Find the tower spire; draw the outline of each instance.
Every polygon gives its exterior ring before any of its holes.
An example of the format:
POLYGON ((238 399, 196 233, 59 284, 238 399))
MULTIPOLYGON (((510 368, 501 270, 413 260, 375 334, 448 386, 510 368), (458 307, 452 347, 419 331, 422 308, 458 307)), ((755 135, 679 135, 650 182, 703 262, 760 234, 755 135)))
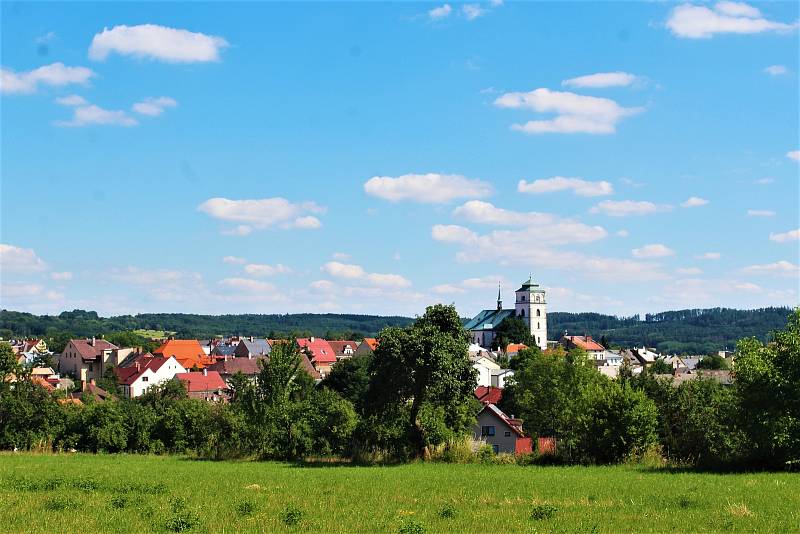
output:
POLYGON ((499 281, 498 284, 498 290, 497 305, 497 309, 498 311, 502 310, 501 288, 501 285, 499 281))

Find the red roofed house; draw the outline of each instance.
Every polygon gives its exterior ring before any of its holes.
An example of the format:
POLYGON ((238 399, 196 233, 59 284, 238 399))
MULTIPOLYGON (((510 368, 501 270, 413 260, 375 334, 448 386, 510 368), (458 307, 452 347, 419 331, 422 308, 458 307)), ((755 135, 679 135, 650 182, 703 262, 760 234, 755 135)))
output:
POLYGON ((208 401, 223 401, 228 400, 227 385, 218 372, 205 369, 201 372, 195 372, 179 373, 175 375, 175 378, 181 381, 186 388, 189 397, 208 401))
POLYGON ((73 375, 78 380, 84 382, 102 377, 106 366, 116 364, 118 347, 102 339, 90 338, 92 339, 73 339, 69 341, 59 357, 59 371, 62 375, 67 374, 73 375))
POLYGON ((172 379, 177 373, 185 373, 186 369, 172 356, 168 358, 154 356, 148 353, 137 358, 128 366, 115 368, 114 372, 118 379, 122 395, 128 398, 134 398, 143 394, 151 387, 165 382, 172 379))
POLYGON ((358 347, 358 345, 353 341, 329 341, 330 346, 332 347, 335 353, 337 360, 346 359, 351 358, 355 353, 358 347))
POLYGON ((183 340, 169 339, 154 351, 154 356, 161 356, 166 358, 173 356, 186 369, 191 369, 195 367, 201 369, 214 363, 214 359, 208 356, 199 342, 195 339, 187 340, 183 340))
POLYGON ((596 341, 590 336, 572 336, 564 335, 561 339, 561 343, 567 351, 575 348, 583 349, 593 359, 599 359, 605 350, 605 347, 596 341))
POLYGON ((520 343, 509 343, 506 348, 506 355, 511 356, 516 355, 520 351, 529 348, 527 345, 520 343))
POLYGON ((326 339, 312 337, 310 338, 297 338, 296 341, 302 352, 306 354, 315 368, 320 374, 323 377, 330 372, 331 367, 336 361, 336 355, 334 350, 326 339))
POLYGON ((364 338, 362 342, 359 345, 356 351, 355 355, 365 355, 372 354, 378 346, 378 342, 376 338, 364 338))
POLYGON ((474 392, 476 398, 483 404, 499 404, 502 398, 503 389, 492 386, 478 386, 474 392))
POLYGON ((473 436, 475 440, 483 441, 492 446, 495 453, 527 454, 533 452, 532 439, 524 434, 521 420, 508 416, 494 404, 486 404, 477 416, 477 423, 473 430, 473 436))

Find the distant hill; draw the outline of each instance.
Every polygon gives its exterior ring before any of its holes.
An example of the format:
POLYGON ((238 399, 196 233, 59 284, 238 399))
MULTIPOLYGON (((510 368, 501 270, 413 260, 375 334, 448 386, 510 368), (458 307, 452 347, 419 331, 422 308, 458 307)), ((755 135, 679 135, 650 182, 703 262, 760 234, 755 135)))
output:
MULTIPOLYGON (((92 311, 75 310, 54 316, 39 316, 27 313, 2 310, 0 314, 0 334, 3 338, 53 335, 60 332, 68 332, 76 336, 89 336, 130 330, 174 331, 176 337, 210 338, 219 335, 235 334, 261 336, 310 335, 343 339, 375 335, 387 326, 406 326, 414 320, 408 317, 347 314, 242 314, 238 315, 152 314, 128 315, 104 318, 92 311)), ((766 341, 769 333, 786 325, 790 308, 779 307, 751 310, 741 310, 721 308, 672 311, 644 316, 620 317, 591 313, 552 312, 548 314, 548 339, 557 339, 566 332, 577 335, 589 334, 600 340, 604 335, 609 344, 623 346, 649 346, 667 353, 702 354, 734 348, 738 339, 753 336, 766 341)))

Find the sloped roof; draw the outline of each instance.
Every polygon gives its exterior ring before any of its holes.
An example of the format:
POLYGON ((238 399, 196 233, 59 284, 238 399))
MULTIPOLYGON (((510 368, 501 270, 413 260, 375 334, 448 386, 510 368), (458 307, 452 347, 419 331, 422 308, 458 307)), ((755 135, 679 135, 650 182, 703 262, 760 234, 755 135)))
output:
POLYGON ((195 372, 179 373, 174 376, 186 385, 187 392, 196 392, 213 391, 227 388, 226 384, 217 371, 207 371, 207 373, 201 372, 195 372))
POLYGON ((502 399, 503 389, 491 386, 478 386, 474 392, 476 398, 483 403, 498 404, 502 399))
POLYGON ((118 367, 114 368, 114 373, 116 374, 121 385, 131 385, 149 369, 155 373, 171 358, 160 356, 154 356, 148 353, 138 357, 128 367, 118 367))
POLYGON ((374 351, 378 346, 378 340, 375 338, 364 338, 363 343, 366 343, 368 347, 374 351))
POLYGON ((337 356, 345 356, 345 349, 350 346, 351 351, 355 352, 357 348, 357 344, 353 341, 330 341, 328 342, 334 351, 337 356))
POLYGON ((211 352, 212 355, 229 356, 233 355, 236 349, 236 345, 231 345, 220 343, 213 348, 211 352))
POLYGON ((249 338, 242 338, 239 344, 243 344, 247 350, 249 354, 253 355, 264 354, 269 354, 272 348, 268 340, 263 338, 253 338, 252 342, 249 338))
POLYGON ((244 357, 232 358, 219 361, 208 367, 209 371, 214 371, 224 375, 232 375, 240 372, 245 375, 255 375, 259 373, 261 369, 259 362, 268 358, 264 356, 258 356, 251 358, 244 357))
POLYGON ((174 356, 179 363, 186 369, 190 369, 196 366, 201 369, 213 362, 205 353, 201 345, 196 339, 186 340, 169 339, 153 352, 155 355, 165 357, 174 356))
POLYGON ((565 336, 563 337, 573 345, 584 350, 591 351, 604 351, 605 349, 602 345, 592 339, 591 336, 565 336))
POLYGON ((489 404, 485 404, 483 410, 487 410, 495 415, 520 437, 524 437, 524 434, 521 429, 522 427, 522 420, 509 417, 494 404, 490 403, 489 404))
POLYGON ((492 330, 496 328, 507 318, 515 315, 515 310, 511 309, 500 310, 494 309, 492 310, 483 310, 465 325, 465 330, 492 330))
POLYGON ((538 284, 534 283, 532 277, 525 281, 522 285, 516 292, 524 291, 528 291, 536 293, 544 293, 544 290, 540 288, 538 284))
POLYGON ((92 345, 92 340, 80 339, 72 339, 71 342, 84 360, 93 360, 100 356, 103 351, 118 349, 119 347, 102 339, 94 339, 94 345, 92 345))
POLYGON ((296 341, 299 347, 307 350, 311 355, 311 361, 314 363, 334 363, 336 360, 336 355, 334 350, 329 343, 329 342, 321 338, 297 338, 296 341))
POLYGON ((513 344, 515 343, 510 343, 506 348, 506 353, 509 354, 517 353, 522 350, 529 348, 527 345, 521 343, 513 344))

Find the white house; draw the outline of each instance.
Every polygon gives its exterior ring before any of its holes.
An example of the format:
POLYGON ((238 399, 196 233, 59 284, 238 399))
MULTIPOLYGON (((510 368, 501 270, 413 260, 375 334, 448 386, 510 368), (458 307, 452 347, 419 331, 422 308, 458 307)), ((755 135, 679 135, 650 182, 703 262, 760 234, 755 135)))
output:
POLYGON ((118 367, 113 370, 118 377, 122 395, 129 398, 139 397, 151 387, 165 382, 174 378, 176 374, 188 372, 172 355, 168 358, 154 356, 147 354, 135 360, 133 364, 128 367, 118 367))
POLYGON ((476 386, 484 386, 488 387, 493 385, 492 380, 492 373, 501 370, 501 366, 494 360, 482 354, 477 354, 479 355, 469 357, 474 367, 478 372, 477 382, 476 386))

